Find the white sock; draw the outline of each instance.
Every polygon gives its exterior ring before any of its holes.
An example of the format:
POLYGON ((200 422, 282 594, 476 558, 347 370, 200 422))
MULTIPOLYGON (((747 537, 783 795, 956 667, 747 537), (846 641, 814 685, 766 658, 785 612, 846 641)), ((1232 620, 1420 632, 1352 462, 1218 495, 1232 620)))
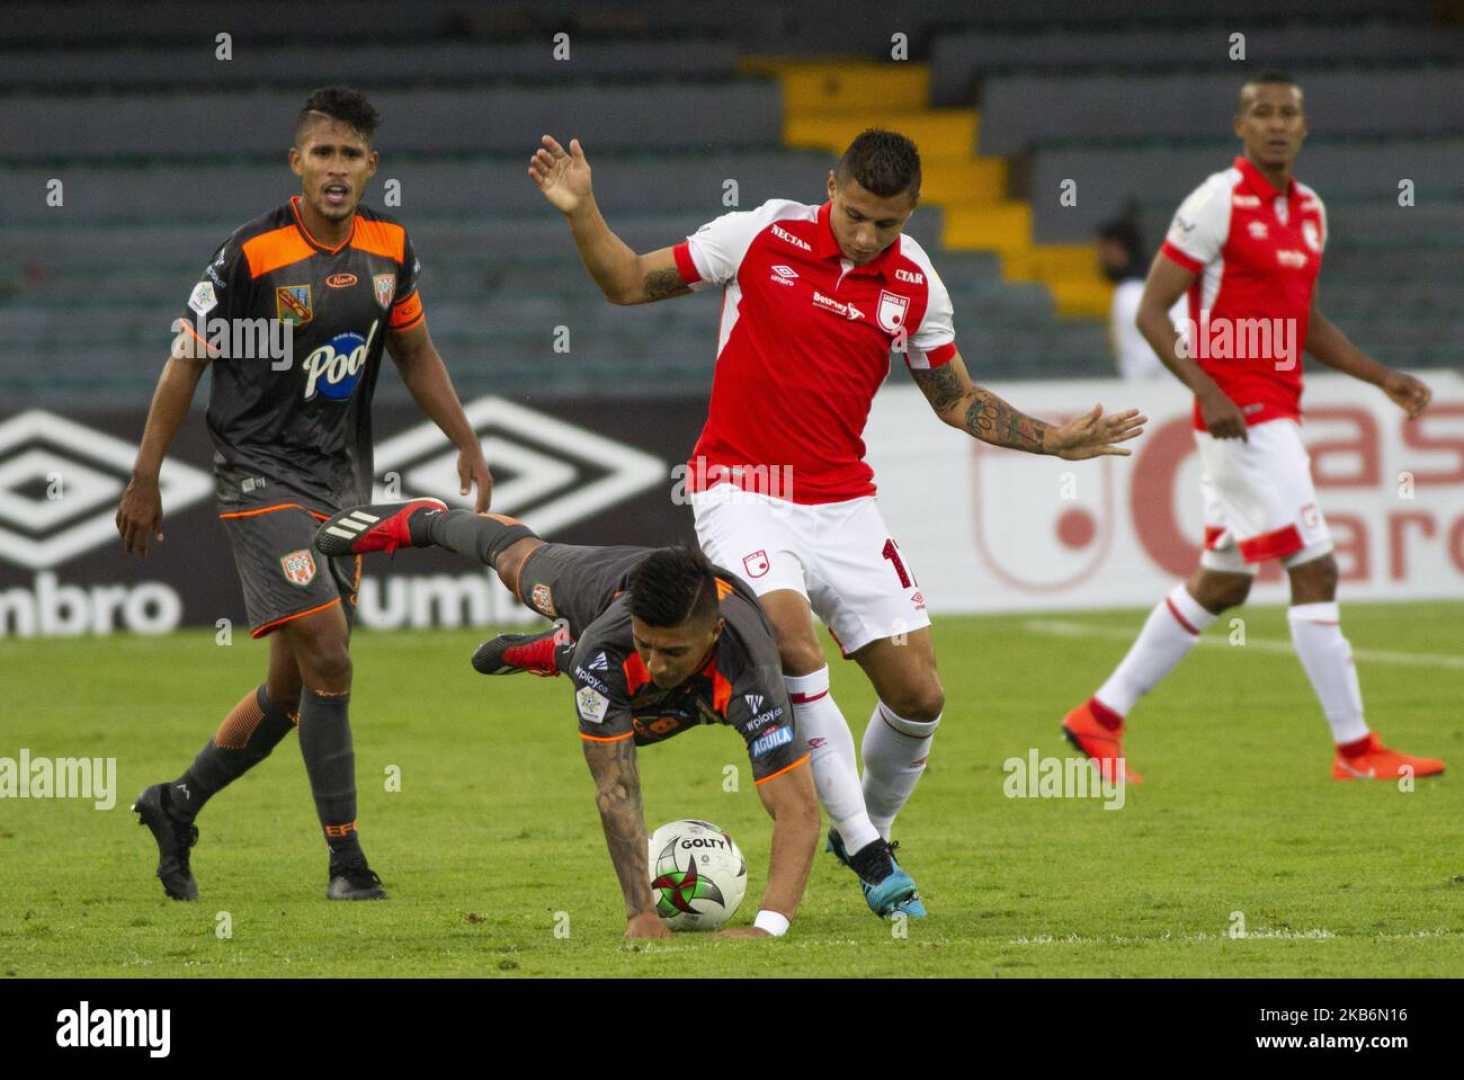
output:
POLYGON ((877 838, 878 834, 868 815, 858 775, 853 738, 846 720, 829 692, 829 670, 826 666, 806 676, 784 676, 793 707, 795 724, 809 746, 811 767, 819 799, 844 843, 847 853, 852 855, 877 838))
POLYGON ((1363 739, 1370 732, 1364 718, 1359 682, 1352 656, 1351 646, 1340 630, 1339 608, 1336 602, 1292 605, 1288 611, 1288 621, 1294 646, 1322 707, 1336 743, 1343 744, 1363 739))
POLYGON ((865 770, 863 780, 864 801, 873 825, 885 839, 889 839, 893 820, 910 796, 926 766, 934 733, 941 718, 926 722, 904 719, 879 701, 870 719, 862 743, 865 770))
POLYGON ((1122 661, 1095 695, 1101 703, 1122 716, 1126 716, 1141 696, 1147 693, 1184 658, 1197 641, 1200 634, 1219 617, 1201 606, 1189 593, 1184 584, 1179 584, 1151 612, 1139 636, 1122 661))

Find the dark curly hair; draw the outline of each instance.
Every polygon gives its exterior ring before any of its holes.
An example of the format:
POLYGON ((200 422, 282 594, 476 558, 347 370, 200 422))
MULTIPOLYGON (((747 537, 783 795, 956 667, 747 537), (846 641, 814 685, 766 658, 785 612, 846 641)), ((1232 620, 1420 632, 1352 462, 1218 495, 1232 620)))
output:
POLYGON ((640 562, 633 571, 629 582, 630 608, 632 614, 652 627, 677 627, 690 620, 714 617, 719 609, 715 571, 702 551, 687 547, 658 548, 640 562))
POLYGON ((919 154, 914 142, 900 133, 870 128, 860 133, 844 152, 836 168, 836 180, 841 185, 851 176, 864 188, 876 196, 887 198, 907 191, 918 198, 921 180, 921 167, 919 154))
POLYGON ((298 143, 303 129, 323 114, 348 125, 370 143, 380 122, 380 115, 360 91, 340 86, 333 86, 315 90, 305 102, 297 117, 294 140, 298 143))

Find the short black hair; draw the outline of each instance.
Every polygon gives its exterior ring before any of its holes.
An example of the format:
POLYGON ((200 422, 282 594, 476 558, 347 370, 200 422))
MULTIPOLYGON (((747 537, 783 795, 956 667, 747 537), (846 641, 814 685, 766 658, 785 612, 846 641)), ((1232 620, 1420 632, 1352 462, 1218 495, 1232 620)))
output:
POLYGON ((1142 231, 1133 217, 1125 216, 1104 221, 1095 230, 1096 236, 1101 239, 1115 242, 1122 246, 1129 256, 1130 265, 1138 263, 1143 259, 1143 244, 1142 231))
POLYGON ((318 119, 321 113, 348 125, 370 143, 380 123, 380 115, 361 91, 341 86, 333 86, 315 90, 305 102, 297 117, 295 128, 295 140, 298 144, 302 132, 308 124, 318 119))
POLYGON ((908 137, 895 132, 872 128, 862 132, 853 140, 840 159, 836 168, 836 180, 841 184, 851 177, 872 194, 886 199, 907 191, 918 198, 921 180, 921 165, 917 147, 908 137))
POLYGON ((670 547, 657 549, 640 562, 632 572, 628 587, 630 613, 652 627, 677 627, 690 620, 714 617, 718 609, 716 572, 707 558, 701 551, 688 547, 670 547))
POLYGON ((1279 69, 1265 69, 1246 78, 1239 91, 1237 102, 1237 113, 1243 112, 1245 105, 1245 92, 1248 87, 1256 85, 1289 85, 1300 89, 1299 85, 1289 73, 1279 69))

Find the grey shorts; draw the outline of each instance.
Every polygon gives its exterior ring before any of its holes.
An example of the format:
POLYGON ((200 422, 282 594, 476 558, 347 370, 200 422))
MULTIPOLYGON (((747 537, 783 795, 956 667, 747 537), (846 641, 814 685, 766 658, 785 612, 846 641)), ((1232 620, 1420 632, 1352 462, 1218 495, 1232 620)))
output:
POLYGON ((312 542, 319 523, 327 517, 293 502, 220 513, 225 531, 229 537, 241 583, 252 637, 260 638, 286 623, 341 602, 349 624, 353 621, 362 563, 361 556, 326 558, 313 549, 312 542))
POLYGON ((655 548, 632 546, 583 546, 548 543, 532 552, 522 567, 518 583, 519 598, 522 603, 550 619, 566 619, 572 637, 577 641, 585 628, 602 614, 625 587, 633 570, 655 548))

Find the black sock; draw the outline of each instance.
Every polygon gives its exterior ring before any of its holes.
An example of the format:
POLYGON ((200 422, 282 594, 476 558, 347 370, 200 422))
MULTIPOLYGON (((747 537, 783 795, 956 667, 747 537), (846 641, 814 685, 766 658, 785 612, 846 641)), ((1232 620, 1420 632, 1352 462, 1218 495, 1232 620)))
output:
POLYGON ((506 522, 489 515, 480 515, 464 508, 429 514, 417 514, 411 519, 412 537, 416 543, 419 520, 423 519, 426 538, 432 543, 464 555, 476 558, 482 563, 492 566, 498 556, 512 544, 523 538, 537 536, 528 526, 510 519, 506 522))
POLYGON ((321 693, 307 687, 302 690, 300 706, 300 744, 318 813, 330 849, 332 864, 363 859, 356 829, 357 799, 354 770, 354 755, 348 717, 349 691, 338 694, 321 693))
POLYGON ((269 700, 265 684, 244 697, 227 717, 184 774, 166 787, 169 809, 178 817, 189 821, 199 812, 206 801, 270 754, 274 748, 294 727, 291 715, 295 703, 276 703, 269 700))

